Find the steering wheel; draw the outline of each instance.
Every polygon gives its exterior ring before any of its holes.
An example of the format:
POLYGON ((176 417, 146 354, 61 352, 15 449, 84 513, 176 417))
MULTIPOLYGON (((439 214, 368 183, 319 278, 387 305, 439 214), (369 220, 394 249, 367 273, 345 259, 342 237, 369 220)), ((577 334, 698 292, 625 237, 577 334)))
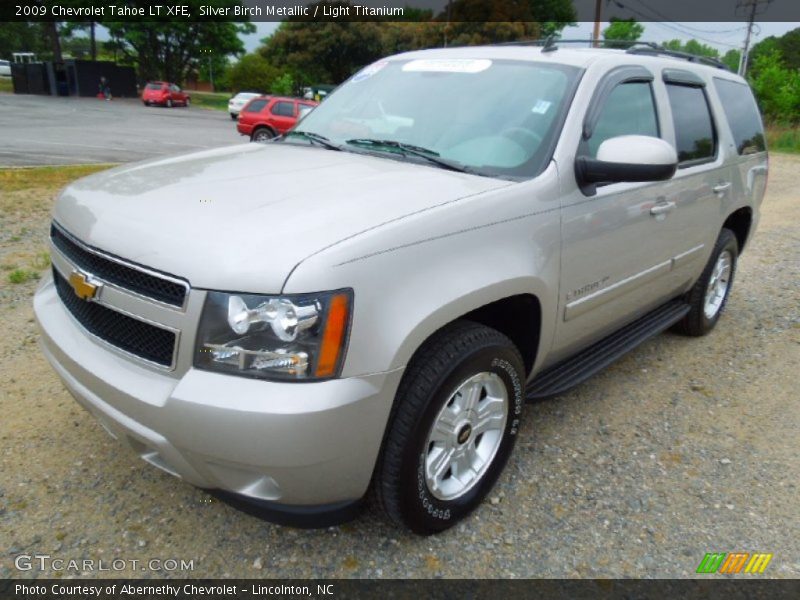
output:
POLYGON ((529 129, 514 126, 503 129, 500 133, 501 136, 511 139, 520 145, 524 148, 534 151, 539 147, 543 140, 541 135, 529 129))

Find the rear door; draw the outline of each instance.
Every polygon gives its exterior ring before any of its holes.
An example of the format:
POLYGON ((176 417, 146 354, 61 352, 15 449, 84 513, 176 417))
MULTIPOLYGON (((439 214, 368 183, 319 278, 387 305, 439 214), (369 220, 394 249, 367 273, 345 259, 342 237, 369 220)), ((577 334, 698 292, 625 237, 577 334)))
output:
POLYGON ((719 132, 722 121, 713 109, 706 80, 691 71, 668 68, 663 70, 657 86, 664 99, 663 103, 670 123, 664 134, 676 147, 679 161, 678 170, 671 180, 663 184, 664 191, 674 205, 664 221, 665 232, 669 235, 672 267, 667 276, 667 288, 676 295, 688 288, 701 274, 719 232, 720 220, 720 204, 730 193, 730 174, 725 165, 725 153, 722 147, 719 132))
POLYGON ((285 133, 295 125, 296 121, 296 112, 295 102, 290 100, 276 100, 270 108, 271 116, 271 121, 274 128, 281 134, 285 133))

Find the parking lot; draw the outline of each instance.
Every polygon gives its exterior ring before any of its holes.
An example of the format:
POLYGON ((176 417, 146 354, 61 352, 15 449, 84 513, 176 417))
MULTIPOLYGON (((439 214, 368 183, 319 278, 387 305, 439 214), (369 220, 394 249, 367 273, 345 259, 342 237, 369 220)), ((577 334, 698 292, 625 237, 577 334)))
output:
POLYGON ((55 98, 44 96, 0 94, 0 166, 20 166, 126 162, 244 142, 226 112, 194 108, 181 108, 144 107, 137 99, 121 99, 108 102, 92 98, 55 98))
MULTIPOLYGON (((37 282, 11 283, 5 274, 15 267, 34 265, 44 249, 55 185, 39 183, 0 189, 0 306, 4 331, 0 341, 0 549, 0 578, 54 575, 54 570, 17 572, 13 556, 40 552, 62 559, 193 560, 190 570, 141 572, 131 567, 117 573, 84 572, 86 576, 267 577, 692 577, 705 552, 773 552, 766 577, 800 577, 800 502, 800 414, 796 381, 800 366, 800 196, 797 184, 800 156, 774 155, 760 228, 742 258, 727 313, 713 334, 696 340, 666 333, 650 341, 591 380, 556 399, 528 406, 518 445, 498 486, 474 515, 446 533, 426 539, 397 530, 369 511, 352 523, 320 530, 300 530, 274 525, 238 511, 139 460, 119 445, 69 396, 39 350, 30 301, 37 282)), ((0 96, 0 164, 115 162, 238 142, 240 138, 224 111, 147 109, 135 103, 0 96)))

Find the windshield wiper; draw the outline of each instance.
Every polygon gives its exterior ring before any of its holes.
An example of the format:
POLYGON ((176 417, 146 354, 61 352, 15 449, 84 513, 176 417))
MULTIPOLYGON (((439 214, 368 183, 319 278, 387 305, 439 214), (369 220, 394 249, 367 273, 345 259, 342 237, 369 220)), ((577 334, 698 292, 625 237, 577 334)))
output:
POLYGON ((474 173, 474 170, 460 163, 440 157, 439 153, 433 150, 422 147, 393 140, 387 140, 367 138, 353 138, 345 141, 347 145, 372 147, 378 149, 389 149, 398 151, 402 154, 422 158, 443 168, 459 172, 468 173, 474 173))
POLYGON ((336 143, 332 142, 326 137, 317 133, 299 130, 293 130, 284 134, 283 138, 287 138, 291 136, 301 137, 317 143, 328 149, 333 150, 341 151, 342 147, 336 143))

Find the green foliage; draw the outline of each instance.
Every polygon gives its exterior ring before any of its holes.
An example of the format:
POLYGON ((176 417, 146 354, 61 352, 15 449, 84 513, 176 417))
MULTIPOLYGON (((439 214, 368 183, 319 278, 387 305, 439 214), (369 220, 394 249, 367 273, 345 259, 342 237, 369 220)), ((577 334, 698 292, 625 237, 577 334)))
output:
POLYGON ((800 153, 800 128, 796 126, 792 127, 782 126, 767 126, 767 143, 770 151, 778 151, 794 153, 800 153))
POLYGON ((240 60, 229 68, 227 79, 228 86, 233 92, 250 91, 267 92, 279 74, 278 70, 259 54, 245 54, 240 60))
MULTIPOLYGON (((637 22, 635 18, 625 19, 619 19, 612 16, 609 26, 603 30, 602 35, 605 40, 620 40, 634 42, 639 40, 644 31, 644 26, 637 22)), ((608 44, 607 47, 614 48, 626 48, 632 44, 623 42, 618 44, 608 44)))
POLYGON ((295 90, 294 79, 290 73, 285 73, 273 81, 270 90, 272 94, 282 96, 292 96, 295 90))
POLYGON ((1 22, 0 27, 0 59, 12 60, 12 52, 35 52, 40 59, 50 59, 50 48, 45 37, 44 28, 41 23, 19 22, 1 22))
MULTIPOLYGON (((244 53, 244 45, 238 34, 254 32, 256 28, 250 23, 238 23, 221 20, 199 22, 186 20, 178 17, 167 17, 151 22, 134 21, 105 23, 112 38, 111 47, 118 51, 123 62, 136 65, 141 79, 162 79, 181 83, 191 74, 206 66, 210 56, 214 60, 244 53)), ((183 4, 190 6, 193 12, 198 13, 200 5, 212 5, 216 7, 232 7, 239 4, 239 0, 183 0, 183 4)))
POLYGON ((10 272, 7 278, 10 283, 15 284, 21 284, 33 280, 38 280, 40 276, 38 272, 31 270, 17 268, 10 272))
POLYGON ((800 123, 800 71, 788 67, 784 64, 778 51, 774 50, 768 53, 761 53, 754 59, 753 68, 750 74, 750 83, 759 102, 761 110, 766 119, 772 122, 783 123, 800 123))
POLYGON ((741 51, 737 49, 730 49, 722 56, 721 61, 725 64, 727 68, 733 72, 738 72, 740 60, 741 60, 741 51))

